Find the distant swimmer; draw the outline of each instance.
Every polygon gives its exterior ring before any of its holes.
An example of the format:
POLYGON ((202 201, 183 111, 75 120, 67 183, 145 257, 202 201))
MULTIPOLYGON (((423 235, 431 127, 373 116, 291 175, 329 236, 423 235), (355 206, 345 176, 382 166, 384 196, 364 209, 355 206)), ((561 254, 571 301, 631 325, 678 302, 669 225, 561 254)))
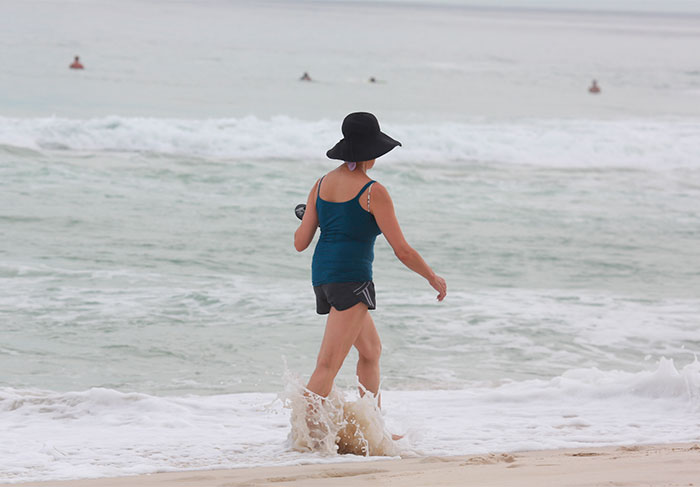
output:
POLYGON ((375 83, 377 82, 376 78, 372 76, 372 77, 369 78, 369 83, 375 83))
POLYGON ((593 94, 597 94, 601 92, 600 88, 598 85, 596 80, 594 79, 592 82, 591 86, 589 88, 589 92, 593 94))
POLYGON ((74 61, 69 67, 71 69, 84 69, 84 66, 80 63, 79 56, 75 56, 74 61))
POLYGON ((308 73, 309 72, 304 72, 302 76, 300 77, 300 81, 312 81, 312 79, 308 73))

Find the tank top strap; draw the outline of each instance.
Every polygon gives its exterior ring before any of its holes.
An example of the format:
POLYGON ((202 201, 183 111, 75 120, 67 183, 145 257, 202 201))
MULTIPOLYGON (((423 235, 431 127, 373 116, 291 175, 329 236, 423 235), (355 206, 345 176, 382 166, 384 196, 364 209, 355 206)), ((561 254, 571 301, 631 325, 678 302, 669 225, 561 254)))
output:
POLYGON ((371 185, 377 181, 371 180, 362 187, 362 188, 353 199, 355 199, 359 198, 362 193, 371 185))
POLYGON ((320 198, 320 190, 321 184, 323 180, 325 177, 325 175, 320 178, 317 188, 317 200, 321 199, 320 198))

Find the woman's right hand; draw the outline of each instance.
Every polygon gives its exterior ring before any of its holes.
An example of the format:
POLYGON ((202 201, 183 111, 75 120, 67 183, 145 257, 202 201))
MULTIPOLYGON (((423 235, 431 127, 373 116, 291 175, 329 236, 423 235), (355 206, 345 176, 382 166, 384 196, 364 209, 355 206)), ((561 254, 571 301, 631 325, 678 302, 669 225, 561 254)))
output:
POLYGON ((437 301, 442 301, 445 297, 447 288, 445 279, 437 275, 433 275, 429 280, 430 285, 439 293, 437 297, 437 301))

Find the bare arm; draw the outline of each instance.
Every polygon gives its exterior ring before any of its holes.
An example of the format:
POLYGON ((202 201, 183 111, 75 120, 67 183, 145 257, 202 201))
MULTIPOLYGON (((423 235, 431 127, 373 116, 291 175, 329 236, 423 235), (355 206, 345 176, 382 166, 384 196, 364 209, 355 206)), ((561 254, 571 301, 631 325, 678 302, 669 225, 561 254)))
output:
POLYGON ((384 186, 376 182, 372 191, 371 206, 371 211, 375 218, 379 227, 400 261, 410 269, 427 279, 431 286, 439 293, 437 297, 438 301, 442 301, 446 294, 446 283, 444 279, 436 274, 423 259, 418 252, 409 245, 402 232, 396 217, 392 199, 384 186))
POLYGON ((318 180, 312 188, 308 196, 304 215, 300 225, 295 232, 294 239, 294 245, 297 251, 301 252, 307 248, 313 240, 315 234, 319 224, 317 212, 315 206, 317 185, 318 187, 318 180))

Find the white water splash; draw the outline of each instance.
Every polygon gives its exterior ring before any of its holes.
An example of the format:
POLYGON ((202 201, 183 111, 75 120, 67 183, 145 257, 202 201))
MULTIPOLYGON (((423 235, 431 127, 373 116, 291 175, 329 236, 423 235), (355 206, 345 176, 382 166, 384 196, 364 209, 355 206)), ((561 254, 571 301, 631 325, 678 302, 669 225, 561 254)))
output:
POLYGON ((354 400, 349 400, 344 392, 334 387, 326 398, 313 393, 304 387, 298 377, 288 371, 285 374, 285 391, 280 397, 286 407, 291 410, 290 419, 291 429, 288 439, 289 447, 294 450, 305 452, 317 452, 325 455, 350 454, 369 456, 399 456, 400 449, 387 430, 376 397, 370 393, 366 393, 354 400))

